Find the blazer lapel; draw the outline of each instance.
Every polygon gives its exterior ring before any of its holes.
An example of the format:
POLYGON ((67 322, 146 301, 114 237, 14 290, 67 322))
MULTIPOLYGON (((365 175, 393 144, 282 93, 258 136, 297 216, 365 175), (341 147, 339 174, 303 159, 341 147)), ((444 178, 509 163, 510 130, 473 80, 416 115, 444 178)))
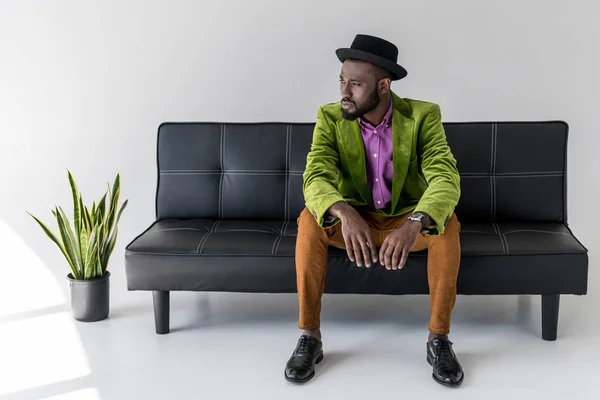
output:
POLYGON ((368 205, 373 202, 371 193, 368 184, 366 170, 366 162, 365 157, 364 144, 359 126, 357 121, 350 121, 343 119, 336 121, 340 135, 343 148, 343 152, 355 186, 363 199, 368 205))
POLYGON ((406 179, 412 152, 415 124, 413 120, 405 116, 402 112, 409 107, 407 103, 393 93, 393 108, 392 125, 393 147, 393 157, 394 175, 392 187, 392 206, 391 211, 395 211, 406 179))

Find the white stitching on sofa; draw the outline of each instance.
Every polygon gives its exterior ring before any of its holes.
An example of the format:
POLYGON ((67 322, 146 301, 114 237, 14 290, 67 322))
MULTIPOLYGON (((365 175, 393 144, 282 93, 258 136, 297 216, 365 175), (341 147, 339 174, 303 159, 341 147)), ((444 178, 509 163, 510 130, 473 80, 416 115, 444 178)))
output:
POLYGON ((221 125, 220 148, 220 166, 221 170, 220 173, 219 194, 218 215, 219 219, 223 218, 222 200, 222 196, 224 177, 223 171, 224 167, 224 151, 225 129, 225 124, 221 125))
POLYGON ((492 176, 501 177, 513 178, 526 177, 541 177, 552 176, 550 177, 558 176, 562 176, 565 174, 560 171, 548 171, 546 172, 528 172, 508 173, 510 172, 492 174, 488 173, 478 173, 474 172, 466 173, 460 173, 461 178, 484 178, 492 176))
POLYGON ((491 220, 494 220, 494 196, 495 198, 494 189, 494 178, 491 174, 490 177, 490 203, 491 211, 490 209, 491 215, 490 213, 491 220))
POLYGON ((191 231, 208 232, 206 229, 190 228, 167 228, 165 229, 151 230, 146 233, 153 233, 169 231, 191 231))
POLYGON ((283 232, 285 228, 288 221, 284 221, 280 229, 280 232, 278 236, 275 240, 272 250, 272 254, 275 255, 278 249, 278 246, 281 241, 283 237, 283 232))
POLYGON ((563 171, 530 171, 528 172, 510 172, 495 174, 498 176, 515 176, 515 177, 519 176, 528 175, 538 176, 542 176, 551 175, 549 176, 558 175, 564 175, 563 171))
POLYGON ((508 244, 505 237, 504 236, 501 232, 499 225, 497 223, 493 223, 494 228, 497 235, 498 235, 502 245, 503 251, 506 254, 508 254, 508 244))
POLYGON ((504 233, 504 235, 513 233, 528 232, 542 233, 553 234, 569 236, 571 236, 569 233, 565 232, 558 232, 541 230, 525 229, 518 229, 520 230, 515 230, 507 232, 504 233))
POLYGON ((282 236, 286 236, 287 227, 290 221, 288 220, 284 222, 284 225, 282 231, 282 236))
POLYGON ((205 233, 199 242, 196 251, 196 253, 199 254, 201 250, 201 246, 203 246, 203 244, 206 238, 210 233, 211 232, 205 232, 205 233))
POLYGON ((275 240, 272 250, 272 254, 275 255, 277 251, 278 247, 279 244, 282 238, 282 236, 278 236, 275 240))
POLYGON ((213 223, 213 225, 210 231, 205 234, 198 245, 196 252, 197 254, 201 254, 204 245, 209 235, 215 232, 216 228, 222 220, 218 220, 213 223))
POLYGON ((497 206, 497 190, 495 177, 496 173, 497 161, 497 142, 498 134, 497 130, 498 126, 494 122, 493 127, 494 144, 493 151, 494 152, 493 157, 494 161, 492 167, 492 171, 493 192, 492 205, 493 209, 492 216, 492 220, 496 220, 497 206))
POLYGON ((495 145, 494 136, 494 129, 492 124, 491 139, 490 158, 490 171, 489 175, 490 181, 490 217, 493 222, 494 218, 494 180, 493 176, 494 164, 494 143, 495 145))
POLYGON ((271 231, 261 230, 257 229, 229 229, 222 233, 237 232, 249 232, 260 233, 275 234, 271 231))
POLYGON ((284 202, 284 220, 288 220, 288 214, 289 204, 288 206, 289 198, 289 176, 288 172, 289 168, 289 152, 290 140, 291 130, 291 126, 288 123, 286 133, 286 157, 285 162, 286 176, 284 202))
POLYGON ((555 177, 561 177, 565 174, 559 173, 561 174, 555 173, 541 173, 537 174, 499 174, 495 177, 502 178, 536 178, 555 177))

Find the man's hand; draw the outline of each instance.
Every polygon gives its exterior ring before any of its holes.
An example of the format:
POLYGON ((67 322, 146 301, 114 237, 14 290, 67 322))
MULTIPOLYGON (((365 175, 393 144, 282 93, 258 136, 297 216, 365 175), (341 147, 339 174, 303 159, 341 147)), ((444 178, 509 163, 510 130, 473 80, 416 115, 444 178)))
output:
POLYGON ((356 263, 358 267, 362 267, 364 258, 365 266, 370 267, 372 262, 377 262, 377 254, 371 234, 371 230, 367 224, 357 211, 346 203, 340 202, 333 205, 330 209, 330 213, 336 217, 341 219, 342 231, 348 256, 351 261, 356 263))
POLYGON ((402 269, 406 262, 410 251, 415 244, 422 228, 422 224, 420 222, 412 221, 407 221, 404 225, 387 236, 384 241, 380 249, 379 256, 382 265, 383 265, 389 270, 402 269))

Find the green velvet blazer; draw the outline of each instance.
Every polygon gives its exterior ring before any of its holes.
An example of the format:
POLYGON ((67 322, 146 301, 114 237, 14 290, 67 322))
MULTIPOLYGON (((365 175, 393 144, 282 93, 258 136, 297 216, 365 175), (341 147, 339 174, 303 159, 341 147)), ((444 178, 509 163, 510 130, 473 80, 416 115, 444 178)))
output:
MULTIPOLYGON (((393 177, 391 206, 378 212, 387 216, 397 216, 411 211, 427 213, 437 225, 430 235, 442 234, 449 219, 452 215, 460 197, 460 178, 456 161, 447 142, 439 106, 436 104, 399 97, 392 91, 393 111, 392 120, 394 177, 393 177)), ((303 193, 306 206, 322 228, 334 226, 340 221, 330 217, 326 212, 335 202, 343 201, 353 206, 373 205, 373 201, 367 178, 364 144, 358 122, 343 119, 340 102, 325 105, 319 108, 310 151, 307 157, 307 163, 303 178, 303 193)))

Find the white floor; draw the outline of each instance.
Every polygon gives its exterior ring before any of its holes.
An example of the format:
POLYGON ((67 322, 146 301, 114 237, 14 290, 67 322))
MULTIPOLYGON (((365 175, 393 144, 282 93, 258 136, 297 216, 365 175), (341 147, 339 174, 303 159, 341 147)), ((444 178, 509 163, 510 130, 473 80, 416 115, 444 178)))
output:
POLYGON ((42 274, 31 275, 27 292, 10 279, 0 283, 2 311, 0 315, 0 399, 239 399, 322 399, 410 398, 429 399, 439 395, 449 399, 596 399, 600 384, 597 371, 600 366, 600 327, 594 294, 583 297, 562 297, 559 340, 545 343, 540 336, 540 298, 527 296, 459 297, 454 314, 452 339, 467 376, 460 389, 449 389, 434 383, 425 356, 428 298, 424 296, 399 297, 331 295, 325 297, 323 320, 325 359, 318 367, 315 379, 303 386, 288 384, 283 377, 283 369, 299 335, 296 325, 297 308, 295 295, 176 293, 172 295, 171 334, 160 336, 154 333, 151 294, 126 291, 123 270, 114 270, 112 281, 112 305, 110 319, 95 323, 79 323, 70 316, 61 279, 48 273, 45 283, 40 281, 42 274))

